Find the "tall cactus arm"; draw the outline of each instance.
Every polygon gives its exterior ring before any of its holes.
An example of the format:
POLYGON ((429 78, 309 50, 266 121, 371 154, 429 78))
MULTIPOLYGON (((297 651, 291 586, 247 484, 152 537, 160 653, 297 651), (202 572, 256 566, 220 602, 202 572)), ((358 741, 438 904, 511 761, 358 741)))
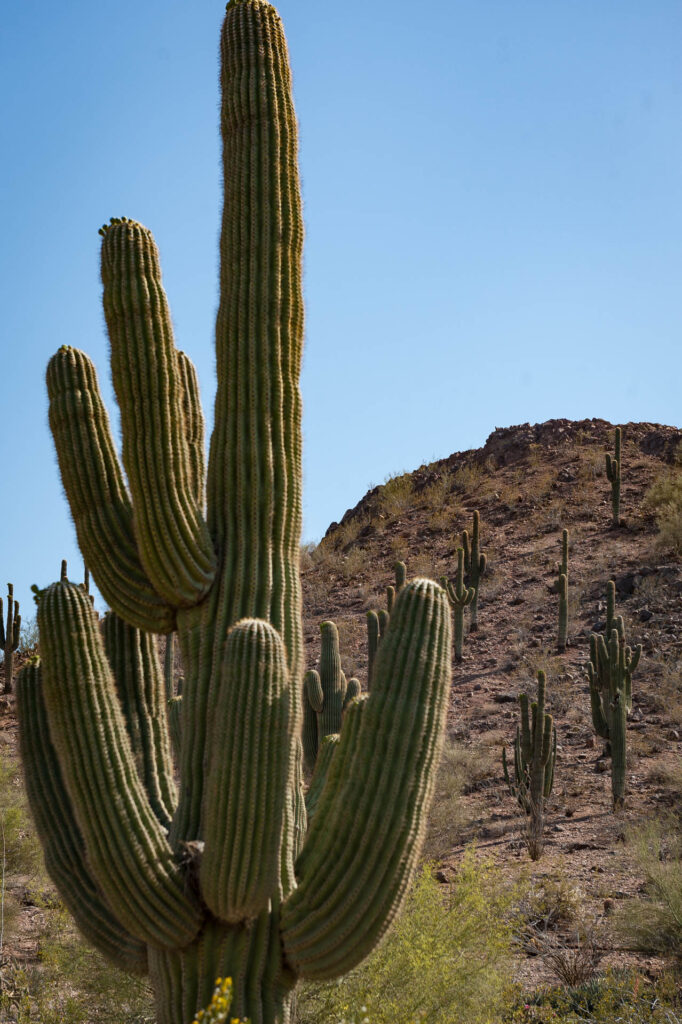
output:
POLYGON ((338 630, 334 622, 326 621, 320 625, 321 637, 321 653, 319 674, 323 693, 323 701, 318 721, 320 741, 326 735, 340 732, 344 700, 347 689, 347 680, 341 668, 341 661, 338 630))
POLYGON ((346 693, 343 699, 343 710, 344 712, 351 702, 352 701, 360 696, 362 691, 360 681, 353 676, 347 683, 346 693))
POLYGON ((167 722, 165 684, 158 657, 155 636, 130 626, 112 611, 103 616, 102 631, 106 655, 112 670, 136 764, 152 808, 162 826, 168 829, 177 800, 167 722))
POLYGON ((304 679, 304 698, 303 731, 302 736, 303 752, 306 765, 311 772, 314 768, 318 753, 319 740, 318 717, 323 705, 323 695, 322 686, 319 674, 314 668, 306 672, 304 679))
POLYGON ((65 788, 57 755, 51 739, 43 697, 40 665, 37 660, 24 666, 17 679, 17 708, 19 719, 19 740, 28 800, 44 852, 46 868, 65 904, 85 938, 119 967, 133 973, 145 974, 147 969, 147 946, 123 927, 95 882, 87 865, 84 842, 65 788))
POLYGON ((302 677, 301 591, 298 572, 301 523, 301 489, 302 471, 300 374, 303 340, 303 311, 301 265, 303 226, 297 164, 297 127, 292 98, 287 46, 279 14, 267 3, 233 0, 228 5, 221 38, 221 58, 224 201, 220 245, 220 301, 216 325, 218 381, 207 481, 209 528, 224 554, 225 577, 229 582, 217 629, 249 616, 269 620, 283 638, 292 679, 302 677))
POLYGON ((278 634, 269 624, 259 620, 243 620, 230 630, 219 680, 214 688, 215 720, 208 747, 209 757, 203 803, 201 834, 206 842, 200 872, 202 895, 212 913, 229 924, 258 916, 278 889, 285 803, 290 789, 289 770, 292 762, 289 746, 289 683, 283 646, 278 634))
MULTIPOLYGON (((282 907, 282 934, 285 956, 296 972, 306 978, 330 978, 350 969, 365 956, 389 926, 401 906, 416 865, 433 789, 449 692, 451 655, 450 614, 446 593, 432 581, 414 580, 397 597, 389 628, 377 655, 373 693, 365 704, 342 783, 337 787, 327 786, 309 836, 296 868, 301 884, 282 907)), ((331 768, 343 761, 346 726, 331 768)))
POLYGON ((154 814, 137 773, 112 674, 105 655, 96 615, 86 594, 80 587, 63 580, 44 590, 37 610, 44 664, 43 686, 50 731, 64 780, 83 839, 93 877, 127 929, 138 938, 155 945, 182 945, 191 941, 201 925, 201 914, 187 888, 163 829, 154 814))
POLYGON ((116 220, 102 228, 101 264, 104 312, 110 339, 112 376, 121 414, 122 432, 122 455, 133 500, 136 536, 140 558, 155 588, 170 604, 190 608, 205 595, 213 580, 216 563, 212 542, 193 492, 189 448, 184 434, 183 393, 167 300, 162 285, 158 251, 150 231, 135 221, 116 220))
POLYGON ((100 393, 95 369, 88 357, 80 351, 64 346, 50 360, 47 370, 47 384, 49 400, 49 421, 55 444, 62 480, 76 530, 79 546, 104 599, 119 615, 140 628, 153 632, 166 633, 174 628, 175 609, 157 594, 140 562, 134 533, 132 508, 111 434, 108 417, 100 393))
POLYGON ((203 510, 205 503, 205 423, 200 398, 199 386, 195 366, 183 351, 176 351, 177 368, 180 379, 181 402, 188 453, 189 487, 197 507, 203 510))
POLYGON ((547 800, 551 793, 553 786, 553 782, 556 763, 557 749, 557 737, 556 728, 553 728, 552 745, 545 772, 545 779, 543 795, 547 800))

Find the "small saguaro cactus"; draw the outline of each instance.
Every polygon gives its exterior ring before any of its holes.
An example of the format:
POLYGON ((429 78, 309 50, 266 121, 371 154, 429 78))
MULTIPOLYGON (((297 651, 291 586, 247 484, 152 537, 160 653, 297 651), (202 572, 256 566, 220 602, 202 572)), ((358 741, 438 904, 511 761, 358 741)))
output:
POLYGON ((464 583, 464 549, 460 546, 457 550, 457 572, 454 585, 445 577, 441 577, 441 584, 446 591, 454 614, 454 639, 455 659, 457 663, 461 663, 462 659, 464 628, 464 608, 472 604, 475 597, 475 589, 471 587, 467 588, 464 583))
POLYGON ((620 524, 620 496, 622 461, 621 454, 621 427, 615 427, 615 450, 613 458, 610 453, 605 453, 605 459, 606 475, 611 485, 612 511, 612 525, 617 528, 620 524))
POLYGON ((13 687, 14 655, 19 646, 21 627, 21 617, 19 613, 19 602, 14 601, 13 590, 13 584, 7 583, 7 613, 6 620, 4 620, 3 602, 0 596, 0 645, 4 653, 4 673, 5 679, 4 692, 8 694, 12 693, 13 687))
POLYGON ((407 579, 407 570, 404 562, 398 561, 394 562, 395 584, 386 586, 387 608, 378 612, 371 610, 367 612, 368 658, 368 672, 367 689, 371 689, 374 662, 380 641, 387 630, 390 620, 390 616, 396 597, 406 585, 407 579))
POLYGON ((517 727, 514 749, 514 781, 511 780, 505 748, 502 753, 504 777, 510 792, 516 799, 529 819, 528 848, 532 860, 537 860, 542 854, 545 805, 553 786, 557 747, 556 734, 552 716, 545 711, 546 677, 543 671, 539 670, 537 676, 538 689, 537 700, 532 703, 529 715, 529 699, 526 693, 519 694, 521 721, 517 727))
MULTIPOLYGON (((217 393, 204 490, 203 421, 192 363, 177 349, 152 232, 138 222, 117 218, 102 230, 102 275, 113 381, 121 413, 121 466, 91 360, 75 348, 61 348, 48 364, 49 419, 81 551, 104 600, 131 627, 152 633, 177 633, 184 673, 177 800, 168 793, 170 825, 145 785, 145 775, 92 605, 81 587, 63 578, 40 593, 38 615, 42 661, 19 678, 21 743, 32 808, 54 879, 84 932, 117 963, 150 976, 159 1024, 186 1024, 211 998, 217 977, 234 980, 234 1015, 258 1024, 292 1024, 297 981, 332 979, 352 969, 375 947, 399 911, 417 866, 438 764, 449 694, 451 660, 450 613, 446 593, 431 580, 413 579, 399 593, 374 663, 371 697, 351 702, 312 821, 307 828, 302 771, 303 628, 300 577, 302 462, 300 375, 303 333, 301 266, 303 228, 297 164, 297 134, 286 45, 279 15, 265 0, 229 0, 222 29, 221 60, 224 207, 220 243, 220 297, 216 328, 217 393)), ((158 716, 159 743, 168 750, 166 716, 158 716)), ((148 701, 137 704, 139 716, 153 717, 148 701)))
POLYGON ((468 586, 473 588, 475 593, 470 606, 470 632, 478 630, 477 614, 478 608, 478 600, 480 589, 480 580, 485 572, 487 564, 487 556, 480 551, 480 513, 476 509, 473 513, 473 525, 471 539, 467 530, 462 532, 462 544, 464 556, 465 580, 468 586))
POLYGON ((611 580, 607 593, 607 634, 592 634, 590 641, 590 660, 587 667, 589 681, 592 718, 595 731, 606 743, 606 753, 611 755, 611 772, 613 805, 616 809, 624 805, 627 755, 626 750, 626 734, 627 716, 632 705, 632 676, 640 661, 642 647, 640 643, 633 651, 626 643, 624 624, 622 616, 614 616, 615 586, 611 580))
POLYGON ((341 666, 338 630, 334 622, 326 621, 320 624, 321 640, 321 652, 319 671, 313 669, 306 672, 304 679, 305 704, 304 709, 303 747, 306 765, 311 772, 315 767, 321 742, 326 736, 340 733, 343 713, 350 701, 360 694, 360 682, 354 678, 347 680, 341 666))

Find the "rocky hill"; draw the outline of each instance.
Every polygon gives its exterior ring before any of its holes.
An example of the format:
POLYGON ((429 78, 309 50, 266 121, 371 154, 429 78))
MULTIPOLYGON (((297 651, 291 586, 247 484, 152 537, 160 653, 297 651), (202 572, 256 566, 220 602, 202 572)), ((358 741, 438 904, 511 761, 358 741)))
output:
MULTIPOLYGON (((530 689, 539 667, 547 672, 549 703, 558 729, 558 763, 548 818, 546 854, 533 868, 534 877, 570 894, 601 916, 637 894, 642 882, 623 842, 628 827, 679 801, 682 790, 680 747, 682 724, 682 566, 661 541, 653 512, 644 499, 655 480, 673 471, 682 431, 651 423, 623 423, 621 526, 612 528, 611 487, 605 476, 605 452, 614 450, 614 426, 602 420, 552 421, 495 430, 481 450, 457 453, 373 489, 329 529, 318 547, 303 554, 303 578, 308 664, 313 666, 319 653, 319 621, 333 617, 339 628, 344 670, 365 682, 367 657, 365 612, 385 605, 385 587, 392 582, 395 559, 406 561, 409 576, 453 577, 462 529, 471 528, 473 510, 480 510, 482 546, 489 560, 480 588, 479 629, 465 638, 463 663, 454 667, 449 724, 449 743, 427 850, 441 861, 440 878, 451 878, 465 844, 472 842, 515 874, 527 860, 520 812, 502 782, 501 745, 510 746, 515 730, 518 692, 530 689), (633 681, 634 707, 628 726, 628 796, 624 813, 611 811, 609 763, 592 729, 586 669, 591 631, 604 629, 606 584, 612 578, 617 584, 617 612, 625 617, 628 642, 643 644, 643 655, 633 681), (554 592, 562 529, 569 529, 569 641, 566 653, 557 656, 558 598, 554 592)), ((537 963, 527 967, 537 981, 537 963)))

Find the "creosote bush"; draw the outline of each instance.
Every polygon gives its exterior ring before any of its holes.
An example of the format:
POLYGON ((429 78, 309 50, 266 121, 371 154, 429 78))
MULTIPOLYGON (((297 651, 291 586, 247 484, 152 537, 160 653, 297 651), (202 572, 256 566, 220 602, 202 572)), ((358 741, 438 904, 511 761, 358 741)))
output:
POLYGON ((414 885, 405 909, 385 941, 363 965, 337 984, 304 985, 299 998, 299 1024, 335 1024, 367 1020, 371 1024, 409 1024, 422 1019, 432 1024, 484 1024, 499 1019, 509 978, 511 931, 509 911, 514 897, 491 862, 477 860, 474 850, 466 852, 455 882, 449 887, 437 885, 426 866, 414 885))

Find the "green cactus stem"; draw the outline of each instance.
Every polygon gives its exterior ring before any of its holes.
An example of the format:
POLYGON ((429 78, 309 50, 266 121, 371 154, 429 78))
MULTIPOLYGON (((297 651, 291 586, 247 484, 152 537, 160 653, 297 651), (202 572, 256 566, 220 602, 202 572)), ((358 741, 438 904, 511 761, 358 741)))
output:
POLYGON ((475 593, 470 606, 470 632, 478 631, 478 600, 480 589, 480 581, 485 572, 487 565, 487 557, 480 549, 480 516, 477 509, 473 514, 473 523, 471 539, 467 530, 462 532, 462 545, 464 552, 465 581, 468 586, 474 589, 475 593))
POLYGON ((19 603, 14 600, 13 591, 13 584, 8 583, 7 608, 6 620, 4 620, 3 602, 0 596, 0 645, 4 653, 4 693, 9 694, 13 692, 14 655, 18 648, 20 640, 21 624, 21 617, 19 613, 19 603))
POLYGON ((175 347, 156 245, 147 227, 121 217, 102 228, 102 275, 113 381, 121 412, 123 466, 119 462, 91 361, 72 348, 59 349, 48 367, 49 415, 63 480, 82 553, 103 598, 131 630, 178 635, 184 673, 177 797, 148 778, 154 767, 169 774, 167 719, 155 710, 167 702, 162 674, 139 638, 134 668, 121 684, 120 650, 109 655, 87 593, 65 577, 37 594, 42 664, 20 678, 22 747, 33 810, 59 887, 79 923, 91 921, 99 946, 122 965, 149 973, 159 1024, 185 1024, 210 1001, 217 977, 234 979, 234 1015, 257 1024, 292 1024, 297 980, 332 978, 353 968, 379 941, 400 909, 417 864, 437 768, 450 685, 450 613, 446 592, 428 580, 412 580, 398 594, 374 659, 372 694, 367 700, 352 699, 307 830, 302 771, 303 637, 299 564, 302 484, 300 374, 303 331, 301 268, 303 230, 297 166, 297 136, 285 39, 278 13, 262 0, 229 0, 221 37, 224 204, 220 248, 220 296, 216 332, 218 382, 207 472, 203 472, 203 423, 192 366, 175 347), (63 811, 50 818, 54 791, 41 781, 50 777, 58 788, 63 811), (154 757, 147 748, 158 726, 159 742, 154 757))
POLYGON ((559 601, 558 616, 558 631, 557 650, 560 655, 565 652, 567 644, 568 622, 568 576, 562 573, 559 577, 558 584, 559 601))
POLYGON ((620 496, 622 463, 621 454, 621 427, 615 427, 615 451, 613 456, 609 453, 605 453, 605 461, 606 475, 611 485, 612 515, 612 524, 614 528, 620 527, 620 496))
POLYGON ((546 678, 544 672, 540 670, 537 677, 537 700, 532 703, 529 716, 529 697, 524 693, 519 695, 521 722, 517 727, 514 751, 514 780, 511 779, 505 749, 502 753, 504 777, 510 792, 516 799, 528 817, 528 849, 532 860, 537 860, 541 855, 543 847, 545 804, 552 790, 556 760, 556 732, 551 715, 545 713, 546 678))
POLYGON ((464 549, 460 547, 457 550, 457 573, 454 585, 442 576, 441 583, 447 593, 454 615, 454 639, 455 659, 457 663, 461 663, 462 657, 464 630, 464 608, 471 605, 475 597, 475 591, 473 587, 467 588, 464 583, 464 549))

